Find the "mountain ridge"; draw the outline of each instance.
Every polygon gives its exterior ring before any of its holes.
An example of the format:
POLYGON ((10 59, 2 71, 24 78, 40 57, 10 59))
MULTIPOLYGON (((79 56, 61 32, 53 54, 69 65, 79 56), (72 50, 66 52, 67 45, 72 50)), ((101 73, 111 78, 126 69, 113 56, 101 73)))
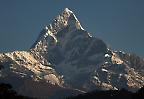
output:
MULTIPOLYGON (((134 91, 138 89, 144 85, 144 60, 138 57, 139 56, 134 56, 121 51, 114 51, 108 48, 104 41, 98 38, 91 36, 90 33, 83 29, 80 23, 73 12, 66 7, 65 10, 53 20, 51 24, 43 29, 40 34, 36 41, 29 50, 25 51, 17 51, 5 53, 0 53, 0 63, 3 67, 0 71, 0 82, 6 81, 10 82, 13 78, 9 75, 15 75, 26 80, 22 82, 33 81, 39 82, 43 81, 51 85, 57 86, 63 89, 67 88, 80 90, 86 92, 91 91, 96 89, 101 90, 118 90, 122 88, 125 88, 129 90, 134 91)), ((28 92, 20 92, 26 94, 28 92)), ((33 96, 37 96, 35 93, 33 96)), ((24 85, 27 86, 29 85, 24 85)))

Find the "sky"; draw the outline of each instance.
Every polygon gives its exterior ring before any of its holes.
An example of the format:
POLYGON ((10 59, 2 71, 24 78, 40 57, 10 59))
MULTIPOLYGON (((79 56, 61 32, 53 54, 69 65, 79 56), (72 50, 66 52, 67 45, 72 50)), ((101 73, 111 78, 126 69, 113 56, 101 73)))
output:
POLYGON ((144 57, 144 6, 144 0, 0 0, 0 52, 5 52, 19 50, 26 50, 30 48, 37 38, 40 32, 46 25, 50 24, 53 19, 58 15, 67 7, 73 11, 81 23, 84 29, 91 33, 94 36, 101 39, 106 42, 107 45, 111 48, 115 50, 121 50, 130 53, 134 53, 142 57, 144 57))

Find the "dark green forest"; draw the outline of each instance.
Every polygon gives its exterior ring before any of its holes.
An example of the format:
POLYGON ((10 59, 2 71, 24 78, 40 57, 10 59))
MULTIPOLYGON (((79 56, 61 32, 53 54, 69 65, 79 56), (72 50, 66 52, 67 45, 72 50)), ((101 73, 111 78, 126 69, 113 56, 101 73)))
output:
MULTIPOLYGON (((83 94, 81 94, 77 96, 72 96, 65 98, 68 99, 144 99, 144 87, 142 87, 142 88, 138 90, 138 91, 134 93, 126 90, 125 89, 117 90, 100 91, 97 91, 97 90, 83 94)), ((37 99, 35 98, 29 97, 20 95, 14 90, 13 90, 11 85, 9 84, 1 83, 0 86, 0 99, 37 99)))

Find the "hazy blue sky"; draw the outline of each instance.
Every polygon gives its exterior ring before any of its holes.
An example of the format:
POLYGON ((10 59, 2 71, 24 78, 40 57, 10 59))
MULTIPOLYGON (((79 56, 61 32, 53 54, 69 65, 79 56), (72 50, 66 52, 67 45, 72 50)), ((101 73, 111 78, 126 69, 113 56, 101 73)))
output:
POLYGON ((85 29, 91 33, 95 36, 100 38, 102 39, 110 46, 114 49, 117 49, 122 50, 128 52, 132 52, 144 57, 144 4, 144 0, 0 0, 0 52, 7 51, 20 50, 24 50, 30 48, 30 47, 34 42, 38 36, 40 31, 41 31, 44 26, 49 24, 52 20, 54 18, 63 11, 65 7, 67 7, 71 9, 76 15, 80 21, 84 29, 85 29))

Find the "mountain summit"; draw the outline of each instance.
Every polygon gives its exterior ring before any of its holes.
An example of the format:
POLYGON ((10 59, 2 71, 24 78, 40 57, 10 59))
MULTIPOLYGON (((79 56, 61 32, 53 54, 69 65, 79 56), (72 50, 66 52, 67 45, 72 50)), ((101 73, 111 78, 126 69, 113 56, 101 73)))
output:
MULTIPOLYGON (((100 39, 90 35, 90 33, 83 29, 80 23, 73 12, 67 8, 63 12, 54 19, 51 24, 47 26, 41 31, 39 36, 36 41, 29 50, 25 51, 17 51, 5 53, 0 53, 0 64, 1 68, 0 73, 0 82, 7 82, 11 83, 18 92, 26 95, 43 98, 48 97, 54 98, 56 93, 64 92, 63 96, 72 95, 72 93, 81 93, 91 91, 96 89, 101 90, 118 90, 124 88, 129 90, 134 91, 138 89, 144 85, 144 60, 135 55, 126 53, 122 51, 114 51, 108 48, 106 44, 100 39), (35 86, 38 86, 38 90, 35 86), (50 92, 48 94, 44 92, 50 92), (31 85, 36 85, 34 86, 29 86, 31 85)), ((60 97, 60 95, 56 95, 56 96, 60 97)))
MULTIPOLYGON (((65 8, 65 10, 59 15, 54 19, 50 25, 46 26, 45 27, 41 32, 39 36, 36 41, 31 48, 31 49, 37 53, 37 52, 43 54, 41 53, 45 54, 48 50, 48 46, 50 46, 58 44, 61 38, 62 37, 65 37, 66 34, 68 37, 69 33, 70 33, 76 30, 84 30, 81 25, 80 23, 72 11, 67 8, 65 8), (66 31, 68 30, 67 34, 62 33, 60 32, 65 30, 66 31), (61 37, 59 36, 61 35, 61 37)), ((63 38, 63 40, 68 40, 66 39, 65 39, 63 38)), ((64 42, 66 41, 62 41, 64 42)))
POLYGON ((69 27, 69 31, 72 30, 79 29, 84 30, 81 25, 80 23, 73 12, 67 8, 65 8, 65 10, 52 21, 52 23, 47 26, 43 29, 34 45, 33 44, 32 48, 38 46, 38 44, 36 43, 41 42, 41 40, 45 38, 49 35, 53 36, 52 37, 55 41, 56 43, 57 41, 56 37, 55 37, 57 33, 66 27, 69 27))

